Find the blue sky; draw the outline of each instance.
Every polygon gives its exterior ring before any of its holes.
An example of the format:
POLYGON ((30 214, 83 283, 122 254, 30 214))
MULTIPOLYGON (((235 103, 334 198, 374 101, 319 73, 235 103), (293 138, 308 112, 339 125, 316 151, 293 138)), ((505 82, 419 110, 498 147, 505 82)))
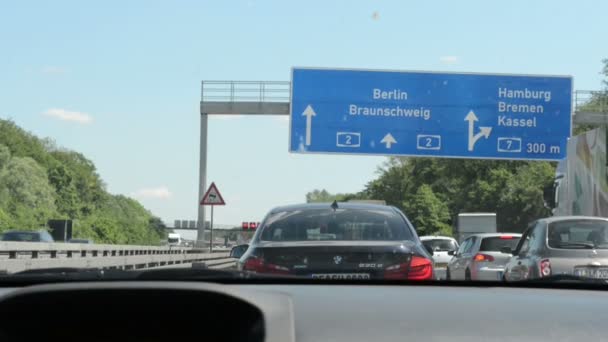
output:
MULTIPOLYGON (((137 198, 154 213, 166 220, 196 218, 197 196, 200 80, 289 80, 291 66, 304 66, 573 75, 576 90, 601 88, 601 59, 608 57, 606 48, 608 1, 505 1, 297 1, 218 1, 17 1, 0 3, 0 118, 9 118, 35 134, 55 139, 59 145, 81 152, 94 161, 110 192, 130 195, 137 198)), ((323 187, 332 192, 358 192, 373 176, 384 157, 355 156, 289 155, 287 121, 272 117, 212 118, 209 127, 208 181, 215 181, 229 205, 215 210, 216 223, 233 223, 259 220, 274 205, 302 202, 307 191, 323 187)))

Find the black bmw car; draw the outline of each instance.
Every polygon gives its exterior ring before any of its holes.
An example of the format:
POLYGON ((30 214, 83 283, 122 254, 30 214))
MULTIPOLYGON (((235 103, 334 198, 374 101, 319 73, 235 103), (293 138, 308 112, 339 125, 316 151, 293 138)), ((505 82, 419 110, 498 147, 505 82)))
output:
POLYGON ((256 232, 247 251, 239 260, 238 266, 240 270, 265 274, 273 274, 290 275, 322 279, 384 279, 429 280, 433 279, 432 251, 427 251, 419 239, 414 228, 407 218, 399 209, 390 206, 360 203, 327 203, 295 205, 275 208, 267 215, 256 232))

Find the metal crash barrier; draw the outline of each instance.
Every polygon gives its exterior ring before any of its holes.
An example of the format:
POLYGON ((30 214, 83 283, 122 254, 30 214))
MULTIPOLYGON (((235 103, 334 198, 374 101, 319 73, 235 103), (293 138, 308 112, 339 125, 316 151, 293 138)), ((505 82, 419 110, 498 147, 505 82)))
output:
POLYGON ((186 247, 167 247, 123 245, 55 243, 6 242, 0 242, 0 273, 13 273, 33 269, 67 267, 72 268, 132 269, 154 268, 195 263, 204 265, 209 268, 220 269, 231 268, 235 266, 235 259, 229 257, 229 251, 219 251, 210 254, 208 250, 186 247))

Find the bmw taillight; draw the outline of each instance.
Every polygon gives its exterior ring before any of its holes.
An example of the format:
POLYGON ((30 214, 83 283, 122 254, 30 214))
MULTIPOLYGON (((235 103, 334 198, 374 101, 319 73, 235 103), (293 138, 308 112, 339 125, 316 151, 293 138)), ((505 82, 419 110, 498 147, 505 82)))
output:
POLYGON ((426 258, 413 255, 409 263, 406 263, 393 265, 386 268, 384 274, 384 279, 395 279, 418 280, 432 280, 433 276, 433 270, 432 261, 426 258))
POLYGON ((540 277, 547 277, 551 276, 551 265, 549 259, 544 259, 540 261, 539 267, 540 271, 540 277))
POLYGON ((492 262, 494 261, 494 257, 493 256, 481 253, 477 253, 473 258, 474 261, 479 262, 492 262))
POLYGON ((410 268, 408 274, 408 280, 430 280, 433 276, 433 272, 432 261, 426 258, 415 256, 413 256, 410 264, 410 268))
POLYGON ((289 268, 283 266, 267 263, 261 258, 255 257, 249 257, 245 262, 243 266, 243 270, 251 272, 269 274, 289 274, 290 272, 289 268))

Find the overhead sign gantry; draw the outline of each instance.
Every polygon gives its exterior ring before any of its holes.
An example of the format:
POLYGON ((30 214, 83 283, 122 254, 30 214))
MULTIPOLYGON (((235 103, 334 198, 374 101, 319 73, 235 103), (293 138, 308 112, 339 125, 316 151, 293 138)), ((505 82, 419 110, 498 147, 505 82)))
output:
POLYGON ((292 85, 289 151, 299 153, 328 153, 506 159, 558 160, 565 157, 567 140, 571 133, 572 93, 572 78, 567 76, 543 76, 383 71, 295 68, 292 72, 292 85))

